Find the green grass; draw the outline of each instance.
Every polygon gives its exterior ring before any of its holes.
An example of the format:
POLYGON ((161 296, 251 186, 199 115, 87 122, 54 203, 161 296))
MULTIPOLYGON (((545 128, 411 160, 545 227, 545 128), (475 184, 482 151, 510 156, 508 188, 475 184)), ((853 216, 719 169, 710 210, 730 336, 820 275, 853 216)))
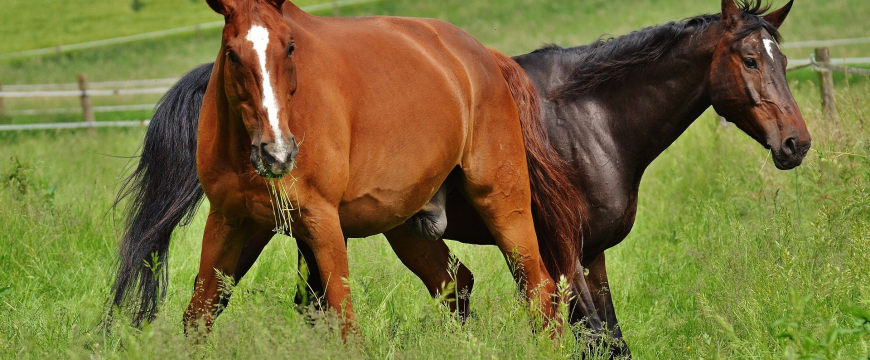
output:
MULTIPOLYGON (((169 294, 156 321, 141 331, 122 326, 109 336, 99 331, 111 280, 121 218, 114 219, 109 208, 127 160, 141 144, 143 129, 100 129, 91 134, 84 131, 0 132, 0 265, 0 358, 450 358, 569 358, 578 344, 567 338, 561 346, 542 335, 532 334, 525 308, 516 301, 514 286, 496 248, 449 244, 476 275, 477 285, 471 301, 474 314, 464 329, 429 298, 423 286, 395 257, 382 237, 350 241, 351 287, 363 340, 344 345, 322 320, 312 327, 293 309, 295 248, 290 238, 276 238, 241 284, 206 344, 193 344, 183 336, 180 321, 199 262, 200 238, 204 222, 202 211, 191 226, 176 233, 171 250, 169 294)), ((829 342, 830 334, 855 327, 855 316, 846 307, 870 308, 870 81, 838 81, 840 122, 822 121, 813 73, 792 75, 792 88, 814 137, 813 150, 799 169, 777 172, 764 150, 736 128, 721 128, 712 113, 706 114, 648 170, 641 189, 637 224, 627 240, 607 253, 617 310, 628 342, 639 359, 702 358, 794 358, 855 359, 870 356, 870 334, 844 332, 829 342)), ((719 1, 699 2, 689 0, 552 2, 524 0, 467 2, 451 1, 391 1, 349 9, 342 14, 391 14, 440 17, 458 24, 490 45, 509 53, 526 52, 543 42, 583 44, 603 33, 621 34, 637 27, 716 10, 719 1)), ((89 72, 92 81, 180 76, 185 71, 214 57, 217 33, 204 33, 202 37, 184 36, 42 58, 0 63, 0 78, 6 83, 72 82, 76 72, 89 72)), ((859 36, 868 33, 868 24, 852 21, 868 11, 868 2, 843 0, 824 3, 798 2, 783 30, 788 40, 859 36)), ((31 121, 55 121, 42 116, 31 121)))
MULTIPOLYGON (((5 39, 0 45, 0 53, 12 52, 106 39, 222 20, 221 16, 213 11, 202 0, 137 0, 141 5, 137 12, 133 7, 133 0, 91 0, 86 3, 71 1, 33 0, 8 0, 3 2, 3 12, 7 15, 0 24, 0 38, 5 39)), ((294 2, 301 6, 325 2, 325 0, 302 0, 294 2)))

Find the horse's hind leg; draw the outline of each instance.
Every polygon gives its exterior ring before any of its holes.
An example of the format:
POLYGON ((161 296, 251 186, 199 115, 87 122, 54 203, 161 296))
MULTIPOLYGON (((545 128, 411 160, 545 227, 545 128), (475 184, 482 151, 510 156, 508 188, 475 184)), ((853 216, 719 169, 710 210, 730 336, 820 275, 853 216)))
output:
POLYGON ((422 280, 432 296, 436 297, 444 293, 448 284, 453 284, 453 290, 447 297, 447 304, 451 311, 457 312, 463 320, 469 315, 469 299, 474 281, 473 275, 467 267, 454 257, 444 241, 439 239, 435 241, 420 239, 408 226, 400 226, 384 233, 392 248, 403 264, 422 280))
POLYGON ((253 235, 245 244, 243 250, 233 274, 234 280, 238 284, 254 264, 261 254, 266 245, 267 245, 275 234, 272 230, 267 232, 263 232, 253 235))
MULTIPOLYGON (((502 113, 490 121, 476 124, 474 147, 462 163, 464 179, 463 183, 468 199, 480 214, 494 238, 496 243, 510 264, 514 266, 514 277, 529 299, 535 301, 546 319, 551 319, 556 315, 551 296, 555 291, 555 284, 547 270, 541 257, 531 209, 531 192, 524 144, 515 109, 512 114, 502 113)), ((505 109, 511 109, 514 102, 509 102, 505 109)))
POLYGON ((492 193, 485 195, 471 191, 471 200, 478 208, 481 214, 494 236, 497 244, 508 262, 519 287, 524 290, 527 298, 537 303, 541 312, 546 319, 552 319, 555 315, 555 310, 551 296, 555 291, 555 284, 546 269, 540 254, 537 242, 537 238, 532 221, 531 211, 528 207, 528 203, 524 201, 526 209, 520 204, 513 203, 502 197, 501 188, 498 193, 492 193))

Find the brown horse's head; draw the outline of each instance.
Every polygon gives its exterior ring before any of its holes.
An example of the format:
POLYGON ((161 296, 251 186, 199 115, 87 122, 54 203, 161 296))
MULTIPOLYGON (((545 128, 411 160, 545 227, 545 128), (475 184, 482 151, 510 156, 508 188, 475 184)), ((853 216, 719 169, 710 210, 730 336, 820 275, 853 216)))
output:
POLYGON ((296 90, 296 69, 294 57, 295 44, 292 32, 283 19, 282 12, 283 0, 207 0, 210 7, 225 17, 226 23, 223 32, 223 46, 224 52, 218 61, 223 64, 224 88, 230 107, 238 111, 252 140, 251 163, 261 177, 274 177, 289 173, 293 167, 298 148, 294 135, 289 130, 291 96, 296 90))
POLYGON ((811 145, 811 138, 801 113, 789 89, 786 76, 787 59, 777 46, 780 39, 778 29, 790 11, 793 0, 782 8, 766 15, 760 15, 768 10, 757 2, 753 5, 744 2, 740 7, 732 0, 722 0, 722 21, 724 32, 714 54, 711 77, 712 101, 716 111, 770 150, 777 168, 787 170, 799 166, 811 145))

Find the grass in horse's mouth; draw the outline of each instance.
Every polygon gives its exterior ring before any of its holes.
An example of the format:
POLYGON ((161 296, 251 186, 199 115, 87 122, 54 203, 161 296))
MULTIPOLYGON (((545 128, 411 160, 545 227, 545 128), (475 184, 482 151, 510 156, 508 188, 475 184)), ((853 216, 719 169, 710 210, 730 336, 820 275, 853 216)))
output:
POLYGON ((294 208, 290 200, 289 194, 289 190, 293 190, 296 196, 297 203, 298 205, 298 192, 295 186, 297 179, 289 174, 290 182, 289 188, 282 179, 282 177, 275 177, 263 178, 270 193, 270 202, 276 226, 274 230, 277 234, 292 236, 291 224, 293 220, 291 212, 295 210, 299 211, 301 217, 301 209, 294 208))

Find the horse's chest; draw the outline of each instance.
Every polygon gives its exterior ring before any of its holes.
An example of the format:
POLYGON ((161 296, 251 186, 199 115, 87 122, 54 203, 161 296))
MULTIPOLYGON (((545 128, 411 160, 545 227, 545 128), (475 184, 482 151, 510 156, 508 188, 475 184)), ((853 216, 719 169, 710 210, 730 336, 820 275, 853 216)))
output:
POLYGON ((619 244, 630 232, 635 222, 637 211, 637 197, 636 193, 630 193, 623 196, 619 196, 595 204, 588 210, 590 233, 585 242, 585 248, 591 253, 588 255, 596 255, 600 252, 619 244))
POLYGON ((212 211, 220 212, 229 223, 239 223, 248 217, 265 226, 273 225, 275 219, 272 207, 274 203, 270 196, 266 186, 267 180, 253 174, 249 176, 240 176, 234 172, 212 172, 200 178, 206 195, 209 200, 212 211))

